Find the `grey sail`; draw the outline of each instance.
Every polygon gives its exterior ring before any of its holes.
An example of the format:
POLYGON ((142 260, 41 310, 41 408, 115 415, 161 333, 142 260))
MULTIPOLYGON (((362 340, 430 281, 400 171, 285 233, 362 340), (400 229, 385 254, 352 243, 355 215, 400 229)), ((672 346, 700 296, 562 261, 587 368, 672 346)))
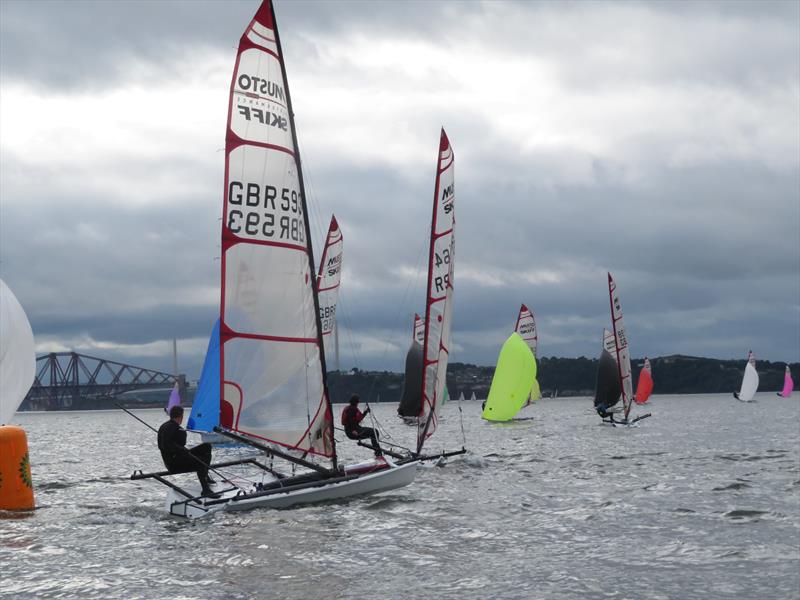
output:
POLYGON ((406 356, 405 374, 403 390, 400 402, 398 408, 398 414, 403 417, 419 417, 422 407, 422 388, 423 362, 423 350, 422 345, 413 340, 406 356))
POLYGON ((618 365, 612 356, 607 350, 603 349, 599 360, 594 405, 595 409, 606 411, 619 402, 622 390, 620 383, 618 365))

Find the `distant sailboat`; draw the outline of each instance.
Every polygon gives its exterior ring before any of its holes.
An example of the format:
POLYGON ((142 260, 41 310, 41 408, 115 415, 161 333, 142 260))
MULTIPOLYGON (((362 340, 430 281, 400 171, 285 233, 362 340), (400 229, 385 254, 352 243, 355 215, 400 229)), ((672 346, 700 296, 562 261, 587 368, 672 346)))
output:
MULTIPOLYGON (((623 416, 623 420, 614 420, 613 411, 608 410, 617 402, 615 401, 611 404, 604 404, 613 400, 608 394, 599 401, 597 393, 595 399, 595 408, 602 418, 613 424, 629 425, 650 416, 650 412, 630 420, 630 411, 634 401, 631 378, 631 368, 628 342, 618 289, 612 275, 608 272, 608 287, 613 330, 613 343, 617 372, 621 393, 623 416)), ((608 362, 602 354, 598 370, 598 390, 601 377, 601 370, 608 369, 608 362)), ((604 330, 604 353, 610 341, 604 330)))
POLYGON ((477 399, 475 392, 473 391, 470 397, 470 401, 476 401, 477 399))
POLYGON ((647 402, 653 390, 653 382, 651 370, 651 365, 649 359, 645 357, 644 365, 641 371, 640 371, 635 398, 635 402, 640 405, 647 402))
POLYGON ((171 392, 166 406, 164 410, 168 414, 169 414, 173 406, 179 406, 181 403, 181 399, 179 391, 179 385, 177 381, 176 381, 171 392))
POLYGON ((459 396, 458 399, 459 402, 461 402, 465 401, 465 396, 463 391, 462 391, 459 396))
POLYGON ((513 419, 522 408, 527 404, 536 376, 536 362, 529 346, 518 333, 514 332, 506 341, 501 349, 485 406, 481 416, 488 421, 507 421, 513 419))
POLYGON ((779 396, 787 398, 791 396, 793 389, 794 383, 791 374, 790 368, 788 363, 785 368, 785 374, 784 383, 782 391, 778 393, 779 396))
POLYGON ((756 369, 753 351, 749 351, 748 357, 739 393, 735 392, 733 394, 735 398, 743 402, 752 402, 759 385, 759 377, 756 369))

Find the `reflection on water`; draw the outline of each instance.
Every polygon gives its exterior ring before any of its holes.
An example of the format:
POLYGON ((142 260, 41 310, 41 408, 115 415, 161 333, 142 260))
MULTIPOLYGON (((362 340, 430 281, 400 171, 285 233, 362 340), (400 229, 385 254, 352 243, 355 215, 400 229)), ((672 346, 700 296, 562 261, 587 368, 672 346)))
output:
MULTIPOLYGON (((421 470, 413 486, 380 495, 301 509, 222 514, 197 522, 185 522, 165 515, 163 487, 153 482, 128 480, 133 469, 160 470, 153 433, 121 412, 23 414, 17 418, 28 434, 38 509, 32 514, 0 513, 1 598, 54 598, 382 598, 771 598, 800 596, 800 430, 797 398, 787 400, 764 394, 758 404, 743 405, 726 396, 656 396, 647 410, 654 415, 635 428, 600 427, 587 399, 541 400, 525 411, 530 420, 501 425, 481 422, 479 401, 462 403, 469 455, 421 470)), ((430 449, 455 449, 462 445, 458 403, 447 404, 430 449)), ((393 405, 376 405, 372 408, 392 439, 411 446, 415 431, 396 420, 393 405)), ((338 445, 346 461, 366 457, 368 452, 341 438, 338 445)), ((164 418, 161 410, 136 413, 155 426, 164 418)), ((242 451, 218 450, 219 459, 242 451)))

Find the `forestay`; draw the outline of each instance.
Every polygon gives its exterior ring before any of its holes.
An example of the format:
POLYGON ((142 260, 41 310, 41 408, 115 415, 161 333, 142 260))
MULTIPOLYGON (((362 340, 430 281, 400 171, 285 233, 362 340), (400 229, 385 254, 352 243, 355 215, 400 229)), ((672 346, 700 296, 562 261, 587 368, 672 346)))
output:
POLYGON ((221 399, 232 406, 232 427, 235 431, 294 449, 334 457, 331 411, 324 378, 324 362, 307 213, 288 86, 279 38, 270 3, 265 0, 241 38, 231 85, 226 138, 226 160, 222 241, 221 300, 221 399))
POLYGON ((8 424, 29 390, 34 380, 36 365, 34 339, 31 327, 23 308, 11 290, 1 278, 0 281, 0 425, 8 424))
POLYGON ((337 325, 336 318, 336 313, 341 275, 343 252, 343 237, 336 218, 332 216, 324 248, 319 267, 318 282, 318 296, 322 336, 325 344, 326 356, 330 355, 332 334, 337 325))
POLYGON ((433 206, 426 305, 424 349, 423 347, 424 365, 422 384, 422 406, 417 443, 417 453, 421 452, 425 440, 433 434, 437 425, 437 413, 444 391, 448 359, 452 311, 454 260, 455 195, 454 186, 454 155, 444 129, 441 130, 433 206))
POLYGON ((631 376, 630 358, 627 338, 619 296, 616 284, 612 276, 608 272, 608 284, 614 337, 615 341, 615 351, 621 385, 625 419, 627 420, 633 398, 631 376))

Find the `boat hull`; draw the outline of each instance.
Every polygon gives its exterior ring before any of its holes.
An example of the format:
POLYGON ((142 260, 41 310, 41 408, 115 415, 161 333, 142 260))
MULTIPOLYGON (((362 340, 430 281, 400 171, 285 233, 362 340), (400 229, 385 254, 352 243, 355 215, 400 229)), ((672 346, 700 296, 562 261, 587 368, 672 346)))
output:
MULTIPOLYGON (((326 484, 324 480, 309 483, 305 486, 292 486, 291 491, 270 493, 266 495, 247 497, 242 497, 238 489, 230 489, 222 493, 222 497, 218 499, 199 498, 188 501, 172 489, 167 495, 167 510, 173 515, 192 519, 199 518, 224 510, 231 511, 240 511, 262 508, 282 509, 300 505, 311 504, 388 491, 409 485, 414 481, 419 461, 409 463, 401 465, 387 462, 387 466, 378 470, 366 471, 359 474, 359 466, 353 470, 345 469, 345 477, 326 484)), ((270 483, 276 480, 272 479, 263 482, 270 483)))

